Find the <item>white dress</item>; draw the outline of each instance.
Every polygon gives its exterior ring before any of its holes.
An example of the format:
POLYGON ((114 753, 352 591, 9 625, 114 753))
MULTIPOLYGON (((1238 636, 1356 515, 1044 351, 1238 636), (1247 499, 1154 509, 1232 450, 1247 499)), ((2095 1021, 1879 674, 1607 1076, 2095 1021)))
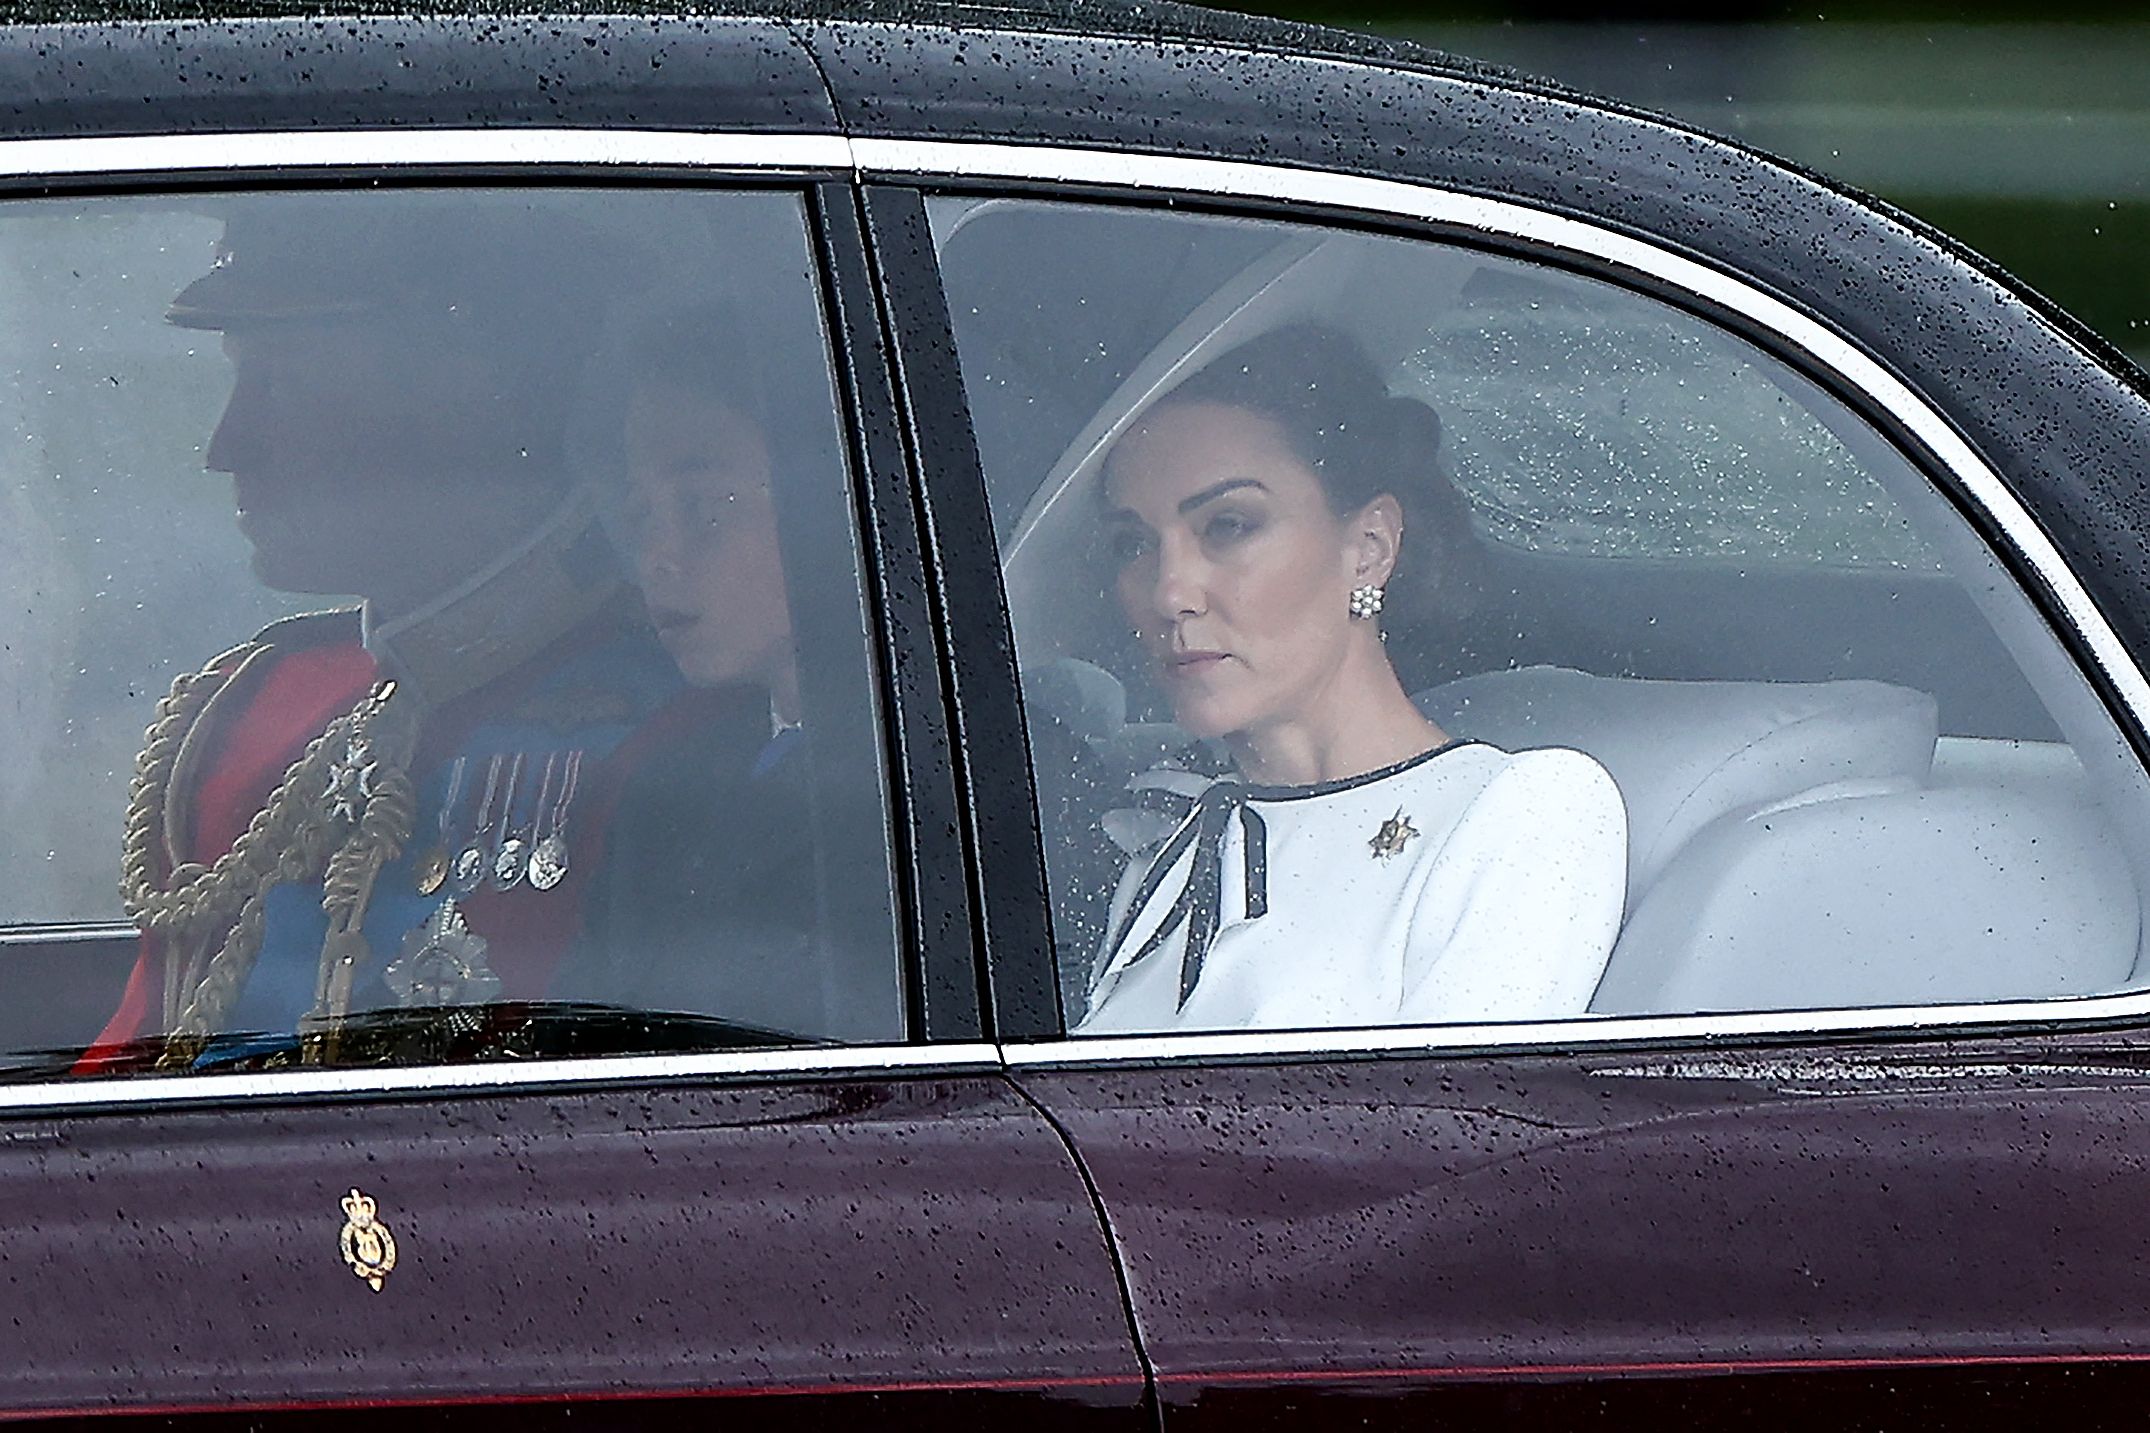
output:
MULTIPOLYGON (((1619 929, 1627 871, 1625 808, 1610 774, 1587 754, 1562 748, 1510 753, 1476 741, 1455 743, 1365 776, 1311 786, 1267 787, 1176 772, 1135 778, 1136 790, 1175 790, 1195 807, 1133 859, 1117 890, 1081 1034, 1262 1029, 1531 1020, 1577 1016, 1586 1010, 1619 929)), ((1116 813, 1115 839, 1132 840, 1126 813, 1116 813)))

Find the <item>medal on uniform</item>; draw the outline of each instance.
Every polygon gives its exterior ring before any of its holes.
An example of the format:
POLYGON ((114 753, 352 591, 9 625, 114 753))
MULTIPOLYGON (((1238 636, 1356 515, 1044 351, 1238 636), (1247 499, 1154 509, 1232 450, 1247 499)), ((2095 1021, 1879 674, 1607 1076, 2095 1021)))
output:
POLYGON ((419 858, 414 871, 416 887, 421 894, 430 896, 438 892, 445 883, 451 867, 450 842, 467 766, 467 757, 458 755, 452 765, 446 794, 437 821, 437 841, 419 858))
POLYGON ((1409 817, 1399 808, 1392 817, 1383 822, 1375 834, 1367 843, 1375 859, 1385 863, 1402 852, 1407 842, 1420 834, 1412 824, 1409 817))
POLYGON ((322 799, 330 818, 356 825, 361 818, 367 801, 372 796, 378 769, 374 762, 370 745, 363 737, 354 737, 347 744, 344 758, 331 763, 322 799))
POLYGON ((458 896, 466 896, 476 891, 485 879, 489 862, 488 839, 492 824, 495 800, 504 757, 496 753, 489 760, 485 790, 470 843, 457 852, 450 869, 451 887, 458 896))
POLYGON ((494 888, 504 891, 513 888, 523 880, 530 844, 515 824, 514 816, 525 754, 517 751, 510 767, 503 802, 500 843, 492 853, 491 878, 494 888))
POLYGON ((426 851, 415 869, 415 885, 420 894, 429 896, 438 892, 444 884, 448 873, 449 859, 444 846, 438 845, 426 851))
POLYGON ((454 898, 442 901, 425 922, 405 937, 398 957, 383 971, 383 979, 405 1007, 431 1007, 488 1002, 498 995, 502 983, 486 961, 487 941, 471 931, 454 898))
POLYGON ((516 866, 504 878, 509 885, 529 878, 552 805, 556 772, 560 765, 560 752, 554 751, 547 753, 529 823, 513 825, 516 849, 512 854, 504 847, 501 860, 505 862, 513 860, 516 866))
MULTIPOLYGON (((553 889, 565 878, 569 867, 566 827, 569 807, 575 795, 583 753, 579 748, 566 754, 559 792, 549 812, 540 812, 545 824, 545 832, 532 850, 528 866, 528 879, 533 888, 543 891, 553 889)), ((548 760, 548 786, 551 764, 548 760)))

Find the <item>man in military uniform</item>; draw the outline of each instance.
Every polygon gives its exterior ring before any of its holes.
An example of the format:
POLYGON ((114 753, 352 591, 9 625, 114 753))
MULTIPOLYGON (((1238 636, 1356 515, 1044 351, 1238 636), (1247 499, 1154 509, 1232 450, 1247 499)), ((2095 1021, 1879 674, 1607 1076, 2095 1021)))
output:
POLYGON ((568 216, 510 196, 355 194, 235 200, 215 267, 176 297, 170 322, 222 334, 235 381, 205 464, 230 475, 257 577, 281 591, 358 595, 360 605, 281 621, 179 681, 159 708, 139 762, 126 832, 123 892, 144 946, 120 1007, 77 1070, 180 1069, 395 1057, 358 1048, 382 1012, 454 1013, 539 996, 583 928, 584 898, 634 735, 682 686, 596 523, 569 456, 569 422, 623 262, 568 216))

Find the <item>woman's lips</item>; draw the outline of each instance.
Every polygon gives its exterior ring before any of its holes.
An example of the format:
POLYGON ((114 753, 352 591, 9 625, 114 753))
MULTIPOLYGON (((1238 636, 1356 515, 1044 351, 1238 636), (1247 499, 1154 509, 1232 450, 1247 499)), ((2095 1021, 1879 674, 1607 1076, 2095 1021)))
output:
POLYGON ((1185 651, 1167 653, 1163 662, 1167 676, 1177 679, 1203 676, 1218 669, 1228 658, 1229 654, 1215 651, 1185 651))

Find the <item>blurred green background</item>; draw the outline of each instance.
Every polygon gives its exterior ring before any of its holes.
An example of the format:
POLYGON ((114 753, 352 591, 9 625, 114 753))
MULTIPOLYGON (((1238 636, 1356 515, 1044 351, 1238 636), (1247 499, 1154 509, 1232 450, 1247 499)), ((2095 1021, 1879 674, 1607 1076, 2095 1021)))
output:
POLYGON ((1743 139, 1881 196, 1969 243, 2150 366, 2150 4, 2101 3, 1951 5, 1915 0, 1700 6, 1672 0, 1611 6, 1466 0, 1418 6, 1387 0, 1255 4, 1243 7, 1399 36, 1648 106, 1743 139))

